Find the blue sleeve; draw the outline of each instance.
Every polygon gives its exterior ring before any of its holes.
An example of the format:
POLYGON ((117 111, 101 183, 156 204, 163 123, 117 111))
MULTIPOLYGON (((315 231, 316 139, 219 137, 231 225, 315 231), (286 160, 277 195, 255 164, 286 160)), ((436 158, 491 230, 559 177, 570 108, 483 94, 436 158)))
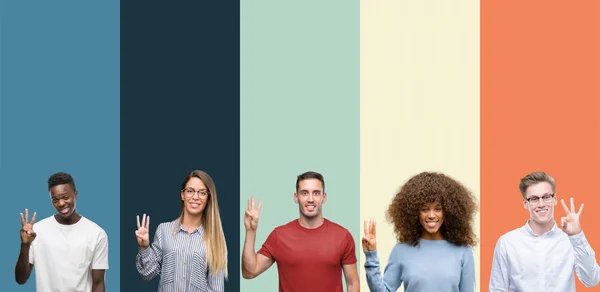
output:
POLYGON ((369 252, 365 251, 366 260, 365 265, 367 283, 370 291, 379 292, 385 292, 396 291, 402 283, 402 268, 400 262, 400 256, 396 246, 394 247, 385 268, 383 277, 381 276, 379 259, 376 251, 369 252))
POLYGON ((460 279, 459 290, 461 292, 475 292, 475 269, 473 253, 473 250, 470 246, 463 254, 462 260, 461 281, 460 279))

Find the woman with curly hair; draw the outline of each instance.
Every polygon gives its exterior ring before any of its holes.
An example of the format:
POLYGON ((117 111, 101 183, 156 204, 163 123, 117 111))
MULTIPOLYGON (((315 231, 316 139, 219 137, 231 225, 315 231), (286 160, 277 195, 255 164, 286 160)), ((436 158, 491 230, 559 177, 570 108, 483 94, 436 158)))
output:
POLYGON ((396 195, 387 211, 387 218, 393 224, 398 242, 393 248, 382 278, 376 247, 376 226, 374 221, 365 222, 365 235, 361 241, 366 258, 365 266, 368 285, 371 291, 396 291, 403 283, 405 292, 428 292, 432 291, 471 292, 475 290, 475 273, 472 247, 476 245, 476 239, 473 230, 474 215, 477 209, 477 204, 471 192, 459 182, 441 173, 423 172, 409 179, 396 195))

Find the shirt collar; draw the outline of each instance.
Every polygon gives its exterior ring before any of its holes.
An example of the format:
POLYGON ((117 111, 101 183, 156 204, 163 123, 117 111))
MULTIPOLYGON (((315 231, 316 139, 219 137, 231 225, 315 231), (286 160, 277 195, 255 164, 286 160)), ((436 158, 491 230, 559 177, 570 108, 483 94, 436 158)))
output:
POLYGON ((201 225, 197 228, 191 232, 189 232, 183 228, 183 226, 182 224, 178 219, 176 223, 178 226, 178 232, 181 232, 193 234, 193 233, 197 232, 202 234, 203 232, 203 226, 201 225))
POLYGON ((555 232, 559 230, 557 226, 556 222, 552 222, 554 223, 552 228, 548 231, 540 235, 534 233, 534 232, 530 226, 529 221, 531 220, 527 220, 527 221, 523 227, 527 233, 531 235, 532 236, 536 237, 548 235, 549 236, 555 234, 555 232))

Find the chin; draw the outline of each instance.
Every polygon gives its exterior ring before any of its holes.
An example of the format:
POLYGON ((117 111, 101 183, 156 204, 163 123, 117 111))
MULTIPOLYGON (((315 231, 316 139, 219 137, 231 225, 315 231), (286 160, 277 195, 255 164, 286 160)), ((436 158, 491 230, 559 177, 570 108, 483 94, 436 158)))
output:
POLYGON ((316 217, 320 214, 317 212, 315 213, 303 212, 302 213, 304 216, 305 217, 309 219, 311 219, 316 217))

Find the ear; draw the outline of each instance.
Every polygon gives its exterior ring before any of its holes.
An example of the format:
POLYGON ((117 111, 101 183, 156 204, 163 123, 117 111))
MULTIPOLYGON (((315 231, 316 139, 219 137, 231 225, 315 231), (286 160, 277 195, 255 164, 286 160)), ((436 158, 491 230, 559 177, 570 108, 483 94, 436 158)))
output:
POLYGON ((298 199, 299 201, 298 196, 298 195, 295 191, 294 196, 294 201, 297 205, 298 203, 298 199))
POLYGON ((74 198, 75 200, 78 199, 78 192, 76 189, 74 193, 74 198))
POLYGON ((527 200, 523 199, 523 203, 524 209, 529 210, 528 206, 527 205, 527 200))
POLYGON ((323 194, 322 204, 325 204, 327 199, 327 194, 325 191, 323 194))
POLYGON ((184 201, 184 194, 183 190, 181 191, 180 192, 180 196, 182 201, 184 201))

